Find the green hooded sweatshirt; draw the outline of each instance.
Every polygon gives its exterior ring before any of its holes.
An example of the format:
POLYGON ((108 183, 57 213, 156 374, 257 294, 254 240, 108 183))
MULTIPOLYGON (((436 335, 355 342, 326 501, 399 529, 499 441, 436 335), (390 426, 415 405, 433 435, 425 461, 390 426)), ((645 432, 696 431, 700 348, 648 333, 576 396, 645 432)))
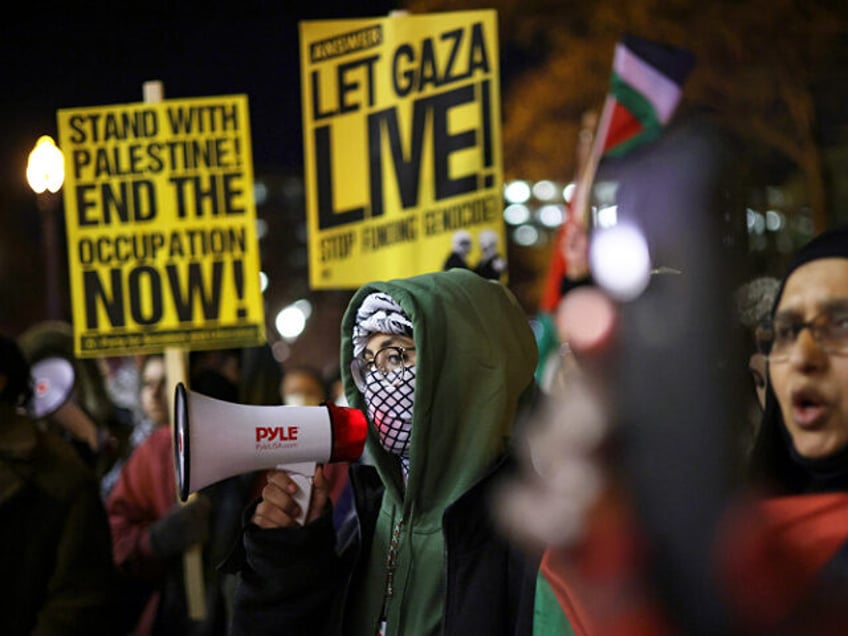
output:
POLYGON ((440 634, 444 604, 445 547, 442 532, 443 511, 482 477, 506 451, 523 394, 531 394, 538 350, 526 316, 512 294, 500 283, 482 278, 469 270, 455 269, 405 279, 367 284, 355 293, 342 320, 341 366, 348 403, 367 413, 365 402, 352 380, 350 369, 353 353, 353 331, 357 309, 367 295, 379 291, 390 295, 411 319, 416 349, 416 376, 408 482, 405 489, 399 459, 382 449, 375 428, 370 425, 366 449, 386 487, 376 527, 373 545, 367 560, 366 584, 351 590, 353 606, 357 608, 353 634, 375 634, 386 589, 386 564, 391 537, 399 528, 392 596, 387 605, 387 633, 409 635, 440 634))

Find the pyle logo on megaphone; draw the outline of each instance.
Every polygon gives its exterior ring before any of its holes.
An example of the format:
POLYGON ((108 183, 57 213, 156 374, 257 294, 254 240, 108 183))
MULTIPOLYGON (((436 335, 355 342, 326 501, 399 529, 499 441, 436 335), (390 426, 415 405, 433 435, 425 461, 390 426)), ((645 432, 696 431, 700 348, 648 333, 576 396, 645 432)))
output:
POLYGON ((286 441, 291 442, 297 441, 299 426, 260 427, 255 428, 257 449, 261 450, 260 445, 263 441, 267 442, 261 446, 267 446, 267 443, 280 442, 286 441))
POLYGON ((359 409, 338 406, 330 402, 317 406, 262 406, 235 404, 190 391, 181 383, 176 386, 174 439, 175 461, 180 498, 185 502, 190 493, 234 475, 275 468, 290 470, 292 465, 297 464, 297 471, 311 479, 315 463, 355 461, 363 453, 368 421, 359 409))

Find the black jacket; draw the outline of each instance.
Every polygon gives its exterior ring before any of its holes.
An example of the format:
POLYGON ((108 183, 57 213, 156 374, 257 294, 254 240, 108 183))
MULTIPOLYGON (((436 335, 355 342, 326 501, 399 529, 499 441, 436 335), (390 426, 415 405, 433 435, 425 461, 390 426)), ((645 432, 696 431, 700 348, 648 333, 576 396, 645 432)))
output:
MULTIPOLYGON (((350 475, 355 495, 356 514, 348 518, 335 537, 330 512, 305 527, 262 530, 248 522, 244 529, 243 542, 224 565, 228 571, 241 571, 241 580, 236 593, 232 636, 268 634, 338 635, 350 633, 345 627, 348 592, 362 580, 364 563, 360 556, 368 553, 383 489, 374 467, 353 464, 350 475), (280 563, 280 552, 297 556, 280 563)), ((504 461, 447 508, 443 521, 446 550, 446 575, 444 635, 485 634, 489 636, 531 634, 534 596, 538 559, 514 547, 499 533, 490 512, 490 498, 502 475, 514 469, 511 461, 504 461)), ((252 515, 255 504, 245 514, 246 521, 252 515)))
POLYGON ((0 557, 4 578, 3 592, 0 596, 0 632, 6 636, 21 635, 36 636, 84 634, 88 636, 113 634, 116 617, 113 612, 117 600, 109 528, 95 475, 69 444, 53 433, 37 430, 36 424, 5 405, 0 405, 0 557))

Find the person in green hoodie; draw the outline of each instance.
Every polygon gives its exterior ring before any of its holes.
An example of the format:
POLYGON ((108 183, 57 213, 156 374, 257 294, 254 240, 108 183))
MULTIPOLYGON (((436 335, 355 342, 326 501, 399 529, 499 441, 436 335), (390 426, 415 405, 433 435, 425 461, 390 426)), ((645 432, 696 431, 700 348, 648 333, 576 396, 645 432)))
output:
POLYGON ((341 366, 347 401, 367 414, 370 423, 366 448, 374 464, 352 464, 350 476, 355 493, 356 513, 338 531, 334 530, 327 483, 319 465, 314 477, 311 501, 304 525, 297 523, 296 487, 285 472, 272 472, 259 503, 246 511, 243 538, 224 567, 240 573, 231 634, 311 634, 498 635, 530 633, 538 558, 513 545, 500 533, 492 503, 502 479, 517 469, 512 452, 516 424, 537 397, 534 375, 538 352, 528 320, 512 294, 502 285, 467 270, 455 269, 402 279, 366 284, 355 293, 342 320, 341 366))

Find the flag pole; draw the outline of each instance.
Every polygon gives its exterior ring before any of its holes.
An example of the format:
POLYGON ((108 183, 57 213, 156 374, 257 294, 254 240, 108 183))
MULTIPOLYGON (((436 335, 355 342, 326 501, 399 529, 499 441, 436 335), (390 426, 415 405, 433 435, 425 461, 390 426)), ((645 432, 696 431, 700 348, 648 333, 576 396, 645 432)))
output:
POLYGON ((574 198, 575 204, 571 210, 575 217, 585 230, 591 226, 589 215, 591 198, 591 192, 603 151, 604 141, 603 135, 597 134, 607 129, 614 109, 614 99, 607 94, 601 115, 598 121, 589 154, 581 168, 579 176, 575 186, 574 198))

